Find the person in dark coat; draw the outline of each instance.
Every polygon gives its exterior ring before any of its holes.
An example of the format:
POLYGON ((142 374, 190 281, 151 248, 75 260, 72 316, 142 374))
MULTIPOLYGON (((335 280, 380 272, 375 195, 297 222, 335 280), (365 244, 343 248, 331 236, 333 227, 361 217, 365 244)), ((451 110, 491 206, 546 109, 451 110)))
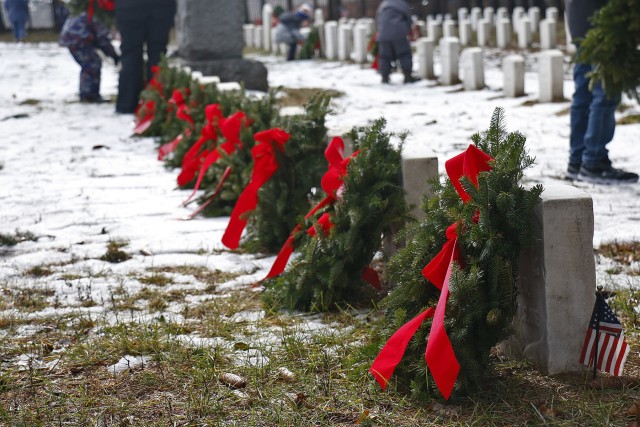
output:
POLYGON ((5 8, 7 12, 8 18, 12 26, 13 34, 16 41, 20 42, 24 41, 26 34, 26 27, 29 17, 29 13, 28 0, 5 0, 5 8))
POLYGON ((382 76, 382 83, 388 84, 391 71, 391 61, 398 61, 404 73, 404 83, 411 83, 419 80, 412 76, 412 67, 413 67, 411 47, 408 38, 412 24, 411 12, 406 0, 384 0, 379 6, 376 14, 377 32, 377 36, 379 59, 379 71, 382 76))
MULTIPOLYGON (((615 119, 615 111, 621 99, 621 94, 609 97, 605 92, 600 83, 595 84, 592 89, 588 88, 590 84, 589 74, 595 67, 591 64, 578 62, 574 64, 573 75, 575 90, 572 99, 570 121, 570 148, 569 163, 566 174, 567 178, 599 184, 633 183, 638 181, 638 174, 614 168, 609 158, 606 146, 613 138, 616 124, 615 119)), ((590 19, 594 13, 606 4, 608 0, 565 0, 565 9, 570 34, 579 51, 579 40, 584 38, 591 27, 590 19)))
POLYGON ((310 19, 313 12, 311 6, 304 4, 299 7, 295 13, 289 12, 283 12, 278 18, 279 21, 276 27, 275 41, 279 44, 287 44, 289 47, 287 58, 287 60, 294 60, 296 55, 297 48, 297 44, 305 40, 305 37, 301 34, 300 29, 303 22, 310 19))
POLYGON ((110 30, 97 20, 91 11, 82 13, 78 16, 67 19, 61 31, 59 44, 68 48, 72 56, 81 67, 80 78, 80 102, 97 103, 104 101, 100 95, 101 67, 102 61, 95 49, 99 49, 117 64, 120 58, 111 43, 110 30))
POLYGON ((121 59, 122 67, 119 75, 118 94, 116 105, 116 113, 133 114, 139 102, 139 95, 152 76, 151 68, 159 63, 162 55, 166 54, 170 30, 173 25, 176 11, 176 0, 115 0, 116 23, 121 36, 121 59), (144 55, 146 49, 147 62, 145 67, 144 55))

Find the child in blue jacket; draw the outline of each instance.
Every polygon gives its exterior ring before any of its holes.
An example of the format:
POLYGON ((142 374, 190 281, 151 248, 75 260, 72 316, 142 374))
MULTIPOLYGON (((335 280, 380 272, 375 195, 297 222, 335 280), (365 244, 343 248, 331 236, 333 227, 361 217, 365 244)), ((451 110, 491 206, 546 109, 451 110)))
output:
POLYGON ((67 47, 75 60, 81 66, 80 79, 80 102, 99 103, 104 101, 100 95, 101 63, 101 59, 95 49, 101 49, 105 55, 112 58, 117 66, 119 57, 111 43, 110 30, 89 13, 83 12, 78 16, 67 19, 61 32, 60 39, 60 45, 67 47))

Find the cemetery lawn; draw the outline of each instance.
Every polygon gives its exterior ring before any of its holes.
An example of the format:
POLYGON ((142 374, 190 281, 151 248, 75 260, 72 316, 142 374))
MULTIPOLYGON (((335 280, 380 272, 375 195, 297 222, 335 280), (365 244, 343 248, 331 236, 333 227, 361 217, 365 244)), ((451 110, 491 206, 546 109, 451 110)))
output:
MULTIPOLYGON (((417 402, 394 382, 383 393, 367 371, 381 344, 376 340, 375 321, 382 315, 379 310, 362 311, 346 308, 338 313, 319 315, 264 311, 259 291, 248 287, 226 290, 220 286, 238 275, 194 266, 149 268, 143 273, 119 277, 107 267, 101 272, 62 274, 60 264, 43 264, 26 271, 19 285, 0 284, 0 425, 28 426, 69 425, 147 426, 218 425, 295 426, 299 425, 464 426, 521 426, 525 425, 580 426, 624 425, 628 409, 640 398, 638 320, 635 308, 640 298, 640 286, 620 288, 610 304, 622 319, 631 349, 623 378, 613 378, 601 374, 593 381, 590 373, 549 377, 542 375, 526 363, 505 359, 494 353, 495 370, 482 393, 446 402, 435 396, 426 404, 417 402), (120 283, 105 300, 94 300, 88 291, 76 307, 64 307, 48 283, 61 280, 80 294, 103 274, 120 283), (168 306, 182 305, 178 321, 165 315, 168 306), (224 380, 225 373, 241 376, 243 384, 236 387, 224 380), (144 285, 133 293, 124 283, 138 280, 144 285), (186 283, 201 283, 205 286, 177 286, 177 278, 187 278, 186 283), (90 310, 101 305, 102 311, 90 310)), ((127 256, 126 243, 108 245, 105 256, 118 251, 127 256)), ((29 239, 28 233, 3 237, 5 241, 29 239)), ((613 249, 608 256, 621 255, 613 249)), ((632 260, 639 261, 637 250, 632 260)))

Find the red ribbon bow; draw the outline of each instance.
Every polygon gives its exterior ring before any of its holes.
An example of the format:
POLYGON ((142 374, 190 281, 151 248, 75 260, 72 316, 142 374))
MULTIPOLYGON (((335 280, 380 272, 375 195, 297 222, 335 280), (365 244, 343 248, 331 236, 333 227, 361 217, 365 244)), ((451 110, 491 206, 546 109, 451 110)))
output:
POLYGON ((196 142, 187 152, 183 158, 182 165, 182 169, 177 179, 178 185, 183 186, 192 180, 205 157, 210 153, 207 149, 200 151, 206 142, 210 141, 217 142, 217 135, 216 129, 219 120, 222 116, 219 104, 210 104, 205 107, 205 117, 206 121, 201 130, 201 136, 196 142))
POLYGON ((240 237, 247 223, 247 219, 246 214, 256 208, 258 201, 258 192, 262 185, 266 183, 277 170, 279 166, 277 161, 275 149, 284 152, 284 144, 289 140, 290 136, 288 133, 278 128, 274 128, 254 134, 254 138, 258 143, 251 149, 254 164, 250 181, 239 197, 234 207, 226 230, 222 238, 222 243, 227 247, 231 249, 236 249, 239 245, 240 237))
MULTIPOLYGON (((447 240, 440 251, 422 271, 422 275, 442 291, 436 309, 432 307, 418 315, 395 332, 382 349, 369 370, 374 376, 384 391, 397 365, 402 358, 409 342, 420 326, 428 318, 433 318, 425 355, 426 361, 438 388, 445 399, 449 399, 459 372, 460 366, 444 326, 444 320, 449 293, 449 283, 454 262, 461 262, 457 242, 457 223, 453 223, 446 231, 447 240)), ((459 182, 463 175, 477 187, 479 172, 492 170, 489 164, 492 158, 471 144, 466 151, 448 160, 445 164, 446 172, 464 203, 471 199, 459 182)))
POLYGON ((222 157, 222 152, 229 155, 238 149, 242 149, 242 143, 240 139, 240 133, 242 125, 246 118, 244 112, 238 112, 227 118, 220 118, 218 124, 220 132, 226 141, 217 148, 212 150, 205 156, 199 171, 197 180, 193 190, 189 197, 183 203, 184 206, 191 200, 198 190, 208 168, 222 157))
MULTIPOLYGON (((342 187, 344 178, 347 172, 347 167, 352 158, 356 156, 358 152, 353 153, 350 157, 344 158, 344 141, 338 137, 334 137, 331 141, 326 149, 324 154, 329 164, 327 172, 322 176, 321 185, 327 196, 321 201, 305 215, 305 219, 309 218, 313 215, 320 209, 332 203, 336 200, 338 191, 342 187)), ((263 280, 277 276, 283 272, 290 257, 294 249, 294 241, 295 235, 300 231, 301 226, 297 225, 288 237, 277 256, 269 272, 263 280)))
POLYGON ((151 125, 153 121, 155 114, 155 109, 156 105, 154 100, 149 100, 142 104, 136 113, 137 118, 137 122, 133 132, 138 135, 143 134, 151 125))

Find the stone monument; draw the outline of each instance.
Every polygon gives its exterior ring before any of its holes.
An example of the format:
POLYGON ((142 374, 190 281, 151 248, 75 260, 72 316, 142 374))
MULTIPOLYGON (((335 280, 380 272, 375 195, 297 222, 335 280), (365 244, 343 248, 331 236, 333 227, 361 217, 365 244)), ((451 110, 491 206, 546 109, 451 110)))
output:
POLYGON ((246 3, 239 1, 217 0, 177 0, 176 32, 179 56, 182 64, 206 75, 218 76, 222 82, 238 82, 243 83, 247 89, 264 91, 268 91, 267 74, 267 68, 258 61, 242 59, 242 53, 244 45, 243 25, 246 14, 246 3))

